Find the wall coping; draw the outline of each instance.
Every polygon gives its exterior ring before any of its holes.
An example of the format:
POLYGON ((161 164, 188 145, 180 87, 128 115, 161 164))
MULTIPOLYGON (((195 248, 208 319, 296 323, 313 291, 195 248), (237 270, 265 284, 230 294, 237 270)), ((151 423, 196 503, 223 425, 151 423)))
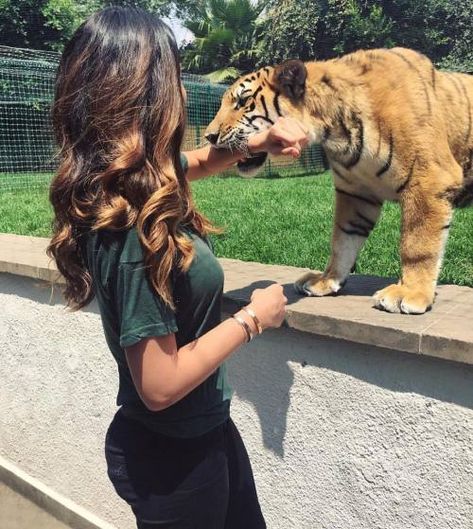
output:
POLYGON ((0 455, 0 481, 8 487, 27 499, 34 503, 43 510, 72 529, 116 529, 114 526, 104 521, 89 511, 45 485, 37 479, 31 476, 0 455))
MULTIPOLYGON (((285 326, 300 331, 370 345, 439 358, 473 365, 473 288, 439 284, 433 310, 423 315, 411 315, 391 314, 374 309, 371 300, 372 293, 396 281, 392 279, 369 276, 351 275, 341 293, 336 296, 320 298, 299 297, 292 288, 293 281, 308 269, 240 261, 232 259, 220 259, 225 275, 224 310, 230 312, 247 303, 253 290, 265 286, 275 281, 283 284, 289 301, 285 326)), ((60 274, 44 252, 50 239, 7 234, 0 234, 0 272, 20 275, 47 281, 63 282, 60 274)))

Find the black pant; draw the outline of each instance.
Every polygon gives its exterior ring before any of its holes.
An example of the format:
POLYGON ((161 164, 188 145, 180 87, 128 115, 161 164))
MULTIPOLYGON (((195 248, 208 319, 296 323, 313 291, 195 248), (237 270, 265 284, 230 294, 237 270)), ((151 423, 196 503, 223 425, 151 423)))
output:
POLYGON ((258 501, 252 472, 246 449, 232 420, 200 437, 191 439, 176 439, 160 435, 118 412, 112 422, 107 433, 105 450, 108 467, 108 474, 117 492, 131 507, 136 517, 138 529, 265 529, 266 525, 258 501))

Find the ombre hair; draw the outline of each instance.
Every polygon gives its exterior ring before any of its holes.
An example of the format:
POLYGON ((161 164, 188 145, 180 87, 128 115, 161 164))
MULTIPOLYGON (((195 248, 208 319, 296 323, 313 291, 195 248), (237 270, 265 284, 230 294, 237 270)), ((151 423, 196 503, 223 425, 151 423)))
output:
POLYGON ((209 222, 195 210, 180 159, 180 152, 185 126, 185 97, 181 88, 178 49, 172 32, 157 16, 140 9, 109 7, 91 16, 76 32, 64 50, 56 79, 53 121, 56 138, 60 148, 60 166, 50 188, 50 199, 54 209, 53 235, 48 251, 66 281, 65 296, 68 306, 74 309, 82 308, 93 299, 92 277, 85 264, 81 252, 81 239, 88 230, 126 230, 135 226, 144 251, 144 261, 153 287, 169 306, 173 306, 171 271, 176 266, 181 270, 187 270, 193 258, 193 245, 182 229, 186 227, 204 236, 213 230, 209 222))

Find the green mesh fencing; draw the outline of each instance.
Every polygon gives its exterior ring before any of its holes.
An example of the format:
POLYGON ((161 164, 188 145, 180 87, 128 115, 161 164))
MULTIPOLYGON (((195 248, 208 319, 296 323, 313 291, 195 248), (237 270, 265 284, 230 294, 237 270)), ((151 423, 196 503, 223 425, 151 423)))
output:
POLYGON ((50 123, 50 107, 53 96, 53 83, 59 57, 54 53, 17 49, 0 46, 0 190, 40 186, 48 183, 56 164, 53 138, 50 123))
MULTIPOLYGON (((0 191, 11 191, 17 189, 33 189, 43 187, 49 183, 57 165, 57 160, 50 120, 50 108, 53 97, 55 74, 59 60, 59 53, 19 49, 0 45, 0 191)), ((183 80, 188 96, 188 125, 183 148, 191 149, 202 145, 204 130, 219 108, 221 96, 227 87, 221 85, 211 84, 205 78, 189 74, 183 74, 183 80)), ((321 150, 317 146, 306 150, 297 162, 288 159, 268 160, 263 176, 269 177, 312 174, 324 170, 324 162, 321 150)))

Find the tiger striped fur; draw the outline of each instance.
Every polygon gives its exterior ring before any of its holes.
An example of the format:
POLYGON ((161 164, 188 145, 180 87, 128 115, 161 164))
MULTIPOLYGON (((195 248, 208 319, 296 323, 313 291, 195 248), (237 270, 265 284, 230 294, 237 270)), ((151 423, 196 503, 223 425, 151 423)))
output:
MULTIPOLYGON (((398 201, 401 207, 402 219, 400 254, 403 273, 399 283, 378 291, 373 298, 375 306, 386 311, 421 314, 432 306, 454 206, 462 207, 473 204, 473 76, 438 71, 427 57, 409 49, 395 48, 356 52, 334 60, 319 62, 288 61, 274 68, 265 68, 239 79, 224 95, 220 109, 207 130, 207 136, 216 147, 238 148, 245 137, 269 127, 280 116, 291 116, 300 120, 309 128, 311 141, 322 145, 332 169, 336 193, 336 203, 330 263, 324 273, 308 273, 296 281, 295 286, 300 293, 312 296, 324 296, 339 291, 354 266, 358 252, 378 220, 384 201, 398 201)), ((266 154, 259 154, 238 164, 242 174, 255 174, 265 162, 266 154)))

